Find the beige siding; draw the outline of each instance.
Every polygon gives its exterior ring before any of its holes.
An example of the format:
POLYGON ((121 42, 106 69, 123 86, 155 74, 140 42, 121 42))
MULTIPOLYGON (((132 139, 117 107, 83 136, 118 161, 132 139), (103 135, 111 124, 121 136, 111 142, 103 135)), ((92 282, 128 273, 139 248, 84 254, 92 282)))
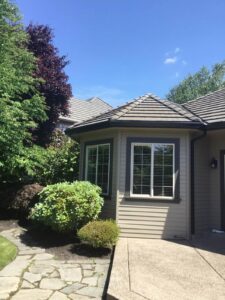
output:
POLYGON ((210 190, 209 179, 209 137, 204 138, 196 141, 195 144, 195 154, 194 161, 195 169, 194 167, 195 175, 195 230, 196 234, 202 233, 202 232, 207 230, 210 226, 209 221, 209 194, 210 190))
POLYGON ((213 158, 217 159, 218 163, 218 165, 217 169, 214 169, 208 168, 209 172, 210 180, 210 228, 220 229, 221 223, 221 214, 220 205, 221 201, 220 196, 220 152, 221 150, 225 150, 225 130, 220 130, 216 132, 215 131, 210 133, 209 137, 210 139, 209 158, 207 162, 208 166, 212 158, 213 158))
POLYGON ((119 141, 120 147, 119 164, 120 168, 119 177, 119 191, 117 209, 117 220, 121 230, 121 236, 126 237, 157 238, 173 238, 180 237, 189 238, 190 226, 189 222, 190 214, 189 215, 190 207, 190 183, 189 178, 190 174, 189 165, 190 167, 189 155, 190 157, 189 148, 190 142, 189 135, 183 131, 173 132, 175 131, 165 130, 163 134, 161 130, 156 130, 132 129, 130 130, 121 130, 119 141), (180 138, 180 195, 181 199, 180 203, 154 203, 138 201, 130 201, 124 200, 125 190, 126 166, 126 143, 127 137, 155 137, 176 138, 180 138))
POLYGON ((83 179, 84 159, 84 146, 86 142, 92 141, 96 141, 106 139, 113 139, 113 162, 112 183, 112 195, 111 199, 105 199, 104 204, 104 206, 102 210, 101 218, 116 218, 116 209, 117 187, 117 160, 118 146, 117 131, 113 130, 101 130, 94 132, 90 132, 86 134, 82 134, 81 138, 80 139, 80 145, 81 149, 80 153, 80 179, 83 179))
POLYGON ((195 229, 197 234, 208 230, 215 229, 221 229, 221 211, 220 204, 221 206, 220 183, 220 151, 225 149, 225 130, 220 130, 218 131, 209 131, 206 137, 196 142, 195 151, 195 229), (218 166, 215 170, 210 168, 210 162, 213 157, 218 161, 218 166))

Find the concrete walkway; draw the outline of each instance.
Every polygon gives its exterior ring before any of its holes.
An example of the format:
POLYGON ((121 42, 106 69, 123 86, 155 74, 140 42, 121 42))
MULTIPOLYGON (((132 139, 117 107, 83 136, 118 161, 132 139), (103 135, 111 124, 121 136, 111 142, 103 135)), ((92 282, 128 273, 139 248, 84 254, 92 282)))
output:
POLYGON ((225 237, 220 238, 213 236, 206 239, 196 240, 191 244, 187 242, 176 242, 160 240, 120 239, 115 251, 113 264, 107 296, 107 299, 134 300, 144 299, 163 300, 165 299, 170 300, 219 300, 225 299, 225 237))
POLYGON ((0 234, 15 244, 18 248, 18 254, 15 260, 0 271, 0 300, 10 299, 15 300, 23 300, 27 299, 38 300, 61 300, 74 299, 78 300, 89 299, 102 299, 103 292, 109 265, 109 259, 88 259, 79 261, 75 260, 70 260, 64 261, 55 259, 53 255, 45 252, 45 249, 37 247, 30 247, 24 244, 20 238, 21 234, 25 230, 19 227, 0 232, 0 234))

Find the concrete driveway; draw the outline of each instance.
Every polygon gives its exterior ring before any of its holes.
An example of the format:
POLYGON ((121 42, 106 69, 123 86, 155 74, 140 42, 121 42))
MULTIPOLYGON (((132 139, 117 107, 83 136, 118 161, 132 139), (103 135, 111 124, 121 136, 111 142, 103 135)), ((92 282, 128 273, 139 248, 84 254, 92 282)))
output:
POLYGON ((116 248, 108 292, 108 299, 130 300, 135 299, 170 300, 197 299, 208 299, 212 300, 225 299, 225 235, 220 235, 212 234, 205 238, 193 240, 190 244, 187 240, 183 242, 156 240, 132 239, 120 239, 116 248))

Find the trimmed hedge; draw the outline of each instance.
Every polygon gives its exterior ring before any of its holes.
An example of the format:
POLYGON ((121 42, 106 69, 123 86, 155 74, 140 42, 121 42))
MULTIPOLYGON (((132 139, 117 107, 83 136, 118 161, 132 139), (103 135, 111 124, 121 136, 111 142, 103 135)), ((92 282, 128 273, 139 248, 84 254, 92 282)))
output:
POLYGON ((97 186, 85 181, 76 181, 72 183, 65 182, 46 186, 39 195, 40 200, 31 211, 30 219, 34 221, 45 225, 58 232, 70 232, 79 228, 90 221, 97 219, 103 204, 103 200, 100 195, 102 190, 97 186))
POLYGON ((100 220, 96 221, 90 222, 80 229, 77 234, 81 241, 85 242, 95 248, 110 248, 110 249, 115 245, 116 245, 119 235, 119 228, 115 221, 111 220, 100 220))

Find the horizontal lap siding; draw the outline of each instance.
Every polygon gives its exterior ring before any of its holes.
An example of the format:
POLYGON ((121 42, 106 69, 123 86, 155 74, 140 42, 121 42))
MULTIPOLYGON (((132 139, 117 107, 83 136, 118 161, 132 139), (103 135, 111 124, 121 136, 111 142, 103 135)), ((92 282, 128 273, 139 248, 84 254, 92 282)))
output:
POLYGON ((126 131, 120 134, 120 143, 121 147, 120 152, 120 159, 119 163, 120 167, 119 178, 118 182, 119 188, 117 210, 117 220, 121 230, 121 236, 124 237, 151 238, 171 238, 180 237, 189 238, 189 135, 185 133, 181 134, 167 134, 157 133, 153 131, 149 131, 144 134, 139 131, 126 131), (180 203, 154 203, 138 201, 130 201, 124 200, 126 171, 126 145, 127 137, 155 137, 176 138, 180 138, 180 195, 182 199, 180 203))
POLYGON ((210 216, 209 215, 210 228, 221 229, 221 207, 220 180, 220 152, 221 150, 225 150, 225 130, 219 130, 218 132, 214 132, 210 134, 210 137, 209 158, 206 164, 207 170, 208 168, 210 187, 210 202, 209 206, 210 216), (212 158, 214 158, 218 161, 218 165, 216 169, 213 169, 209 168, 209 163, 212 158))
POLYGON ((195 169, 194 167, 195 173, 195 212, 195 231, 197 235, 205 231, 209 228, 209 195, 210 191, 209 178, 209 139, 205 138, 195 142, 195 154, 194 159, 195 169))

